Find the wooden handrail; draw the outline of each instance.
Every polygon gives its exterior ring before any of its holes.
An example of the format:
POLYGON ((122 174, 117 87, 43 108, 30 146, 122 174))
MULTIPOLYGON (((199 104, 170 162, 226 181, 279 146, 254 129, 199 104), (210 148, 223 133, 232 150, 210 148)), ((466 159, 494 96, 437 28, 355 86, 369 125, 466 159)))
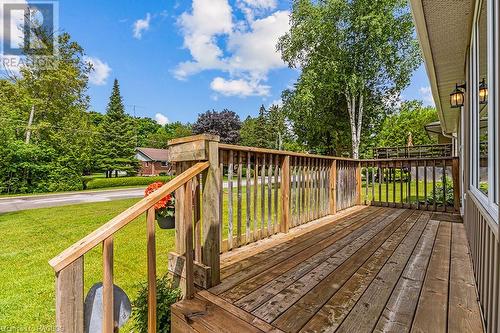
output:
POLYGON ((210 164, 209 162, 199 162, 194 165, 164 185, 117 216, 62 252, 57 256, 48 262, 57 273, 119 230, 152 207, 162 198, 176 190, 194 177, 208 168, 210 164))
POLYGON ((259 153, 268 154, 281 155, 299 157, 316 158, 330 160, 338 160, 353 161, 357 161, 356 159, 339 157, 314 154, 302 153, 295 152, 282 150, 277 150, 273 149, 252 147, 227 144, 219 144, 219 150, 227 150, 238 151, 259 153))

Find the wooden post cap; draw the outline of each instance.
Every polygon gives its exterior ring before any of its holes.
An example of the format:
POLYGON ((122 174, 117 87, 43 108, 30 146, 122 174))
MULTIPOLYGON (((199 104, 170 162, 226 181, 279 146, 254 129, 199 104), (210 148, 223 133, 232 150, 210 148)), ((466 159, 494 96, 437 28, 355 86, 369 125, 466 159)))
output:
POLYGON ((203 140, 206 141, 212 141, 219 142, 221 138, 217 135, 209 134, 198 134, 200 135, 196 135, 179 138, 173 139, 168 141, 168 146, 173 145, 203 140))

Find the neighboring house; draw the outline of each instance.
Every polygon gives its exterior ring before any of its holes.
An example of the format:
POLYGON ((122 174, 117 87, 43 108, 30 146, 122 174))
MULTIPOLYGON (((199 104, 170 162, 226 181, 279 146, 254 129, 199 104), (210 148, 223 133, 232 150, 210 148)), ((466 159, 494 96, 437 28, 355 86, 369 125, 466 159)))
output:
POLYGON ((164 173, 170 175, 172 172, 172 168, 168 156, 168 150, 164 149, 146 148, 138 147, 136 149, 136 153, 135 157, 140 161, 141 165, 139 171, 139 175, 144 176, 155 176, 164 173))

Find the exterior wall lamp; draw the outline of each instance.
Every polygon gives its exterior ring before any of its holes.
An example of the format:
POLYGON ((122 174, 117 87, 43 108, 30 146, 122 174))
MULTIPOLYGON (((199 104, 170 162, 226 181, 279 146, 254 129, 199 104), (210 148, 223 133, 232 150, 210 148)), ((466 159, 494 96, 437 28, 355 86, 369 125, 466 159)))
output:
POLYGON ((455 88, 450 95, 450 102, 451 108, 460 108, 464 106, 466 83, 459 85, 457 83, 455 88))
POLYGON ((479 103, 482 104, 488 104, 488 89, 487 84, 484 77, 479 85, 479 103))

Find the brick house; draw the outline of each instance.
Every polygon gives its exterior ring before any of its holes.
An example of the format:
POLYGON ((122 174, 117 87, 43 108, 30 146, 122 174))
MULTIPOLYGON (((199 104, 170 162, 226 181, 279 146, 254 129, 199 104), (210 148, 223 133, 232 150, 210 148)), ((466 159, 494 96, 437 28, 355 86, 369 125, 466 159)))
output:
POLYGON ((161 172, 171 176, 173 170, 168 157, 168 150, 164 149, 146 148, 138 147, 136 149, 136 153, 135 157, 140 161, 141 166, 139 170, 139 176, 158 176, 161 172))

